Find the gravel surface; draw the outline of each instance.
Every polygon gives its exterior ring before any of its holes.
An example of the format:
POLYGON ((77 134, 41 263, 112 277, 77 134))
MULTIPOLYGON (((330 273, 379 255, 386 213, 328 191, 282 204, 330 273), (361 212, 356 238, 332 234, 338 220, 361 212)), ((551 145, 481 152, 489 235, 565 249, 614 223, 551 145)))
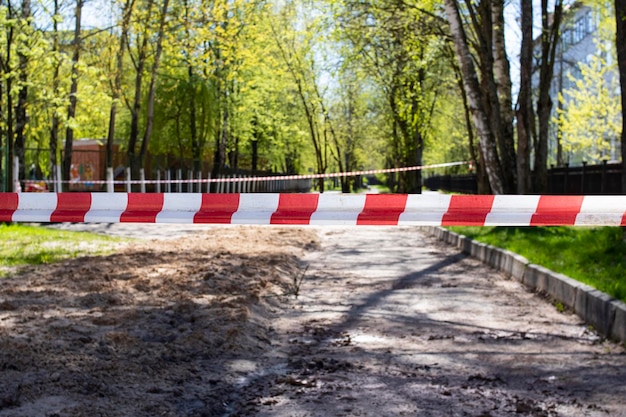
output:
POLYGON ((85 258, 28 270, 0 282, 0 380, 0 416, 484 416, 626 416, 626 355, 623 347, 600 338, 574 315, 558 311, 549 301, 448 246, 409 227, 211 227, 138 225, 120 230, 117 225, 109 225, 107 233, 145 238, 114 256, 85 258), (152 229, 160 240, 148 240, 152 229))

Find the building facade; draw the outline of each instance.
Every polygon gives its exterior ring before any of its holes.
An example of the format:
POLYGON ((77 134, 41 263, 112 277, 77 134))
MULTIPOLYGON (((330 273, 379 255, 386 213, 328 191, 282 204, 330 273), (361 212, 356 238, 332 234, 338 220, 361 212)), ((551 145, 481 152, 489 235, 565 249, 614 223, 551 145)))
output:
MULTIPOLYGON (((619 132, 615 132, 615 126, 621 125, 621 109, 614 107, 619 107, 619 90, 618 75, 614 57, 614 45, 602 35, 602 17, 599 8, 592 8, 581 2, 577 2, 565 8, 560 39, 557 48, 550 94, 553 100, 552 119, 549 146, 549 159, 551 165, 560 166, 566 165, 578 166, 584 163, 594 164, 619 159, 620 149, 619 132)), ((536 42, 536 57, 540 57, 540 43, 536 42)), ((534 84, 538 86, 538 73, 534 84)))

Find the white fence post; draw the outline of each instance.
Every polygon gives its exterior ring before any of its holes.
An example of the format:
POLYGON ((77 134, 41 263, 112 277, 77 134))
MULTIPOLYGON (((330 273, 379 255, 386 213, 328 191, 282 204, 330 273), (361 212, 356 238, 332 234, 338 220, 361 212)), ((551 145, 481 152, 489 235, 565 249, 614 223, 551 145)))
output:
POLYGON ((106 170, 107 180, 107 192, 109 193, 113 193, 114 191, 114 172, 112 167, 108 167, 106 170))
POLYGON ((145 172, 144 168, 141 168, 140 171, 140 179, 141 189, 141 193, 146 193, 145 173, 145 172))
POLYGON ((126 169, 126 191, 127 193, 131 193, 132 191, 132 186, 131 182, 132 180, 131 169, 132 168, 128 167, 126 169))
POLYGON ((182 171, 183 170, 179 169, 177 171, 177 192, 180 193, 182 192, 182 171))
POLYGON ((61 165, 57 164, 54 168, 53 182, 54 184, 54 191, 58 193, 62 192, 62 176, 61 165))
POLYGON ((13 192, 22 192, 22 191, 19 178, 19 158, 14 156, 13 161, 13 192))
POLYGON ((156 180, 156 191, 157 193, 161 193, 161 171, 158 169, 157 168, 156 175, 157 179, 156 180))

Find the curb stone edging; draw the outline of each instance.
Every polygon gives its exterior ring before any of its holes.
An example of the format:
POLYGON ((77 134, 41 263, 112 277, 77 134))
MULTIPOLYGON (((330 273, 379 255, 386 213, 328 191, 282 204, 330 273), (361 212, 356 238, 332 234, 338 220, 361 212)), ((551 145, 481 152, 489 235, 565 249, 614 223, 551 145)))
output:
POLYGON ((478 242, 439 226, 422 226, 420 229, 453 246, 510 277, 522 283, 531 290, 545 293, 571 310, 603 336, 621 343, 626 343, 626 304, 604 293, 564 275, 552 271, 541 266, 532 264, 524 257, 509 251, 478 242))

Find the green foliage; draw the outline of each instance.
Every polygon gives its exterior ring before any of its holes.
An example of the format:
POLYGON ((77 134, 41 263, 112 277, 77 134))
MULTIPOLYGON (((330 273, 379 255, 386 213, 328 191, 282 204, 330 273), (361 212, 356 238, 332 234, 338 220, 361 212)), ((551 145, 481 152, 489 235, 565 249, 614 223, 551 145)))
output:
POLYGON ((616 298, 626 302, 626 243, 623 229, 619 227, 582 228, 578 227, 450 227, 453 231, 490 245, 506 249, 525 257, 531 262, 563 274, 594 287, 616 298))
MULTIPOLYGON (((440 2, 429 0, 356 2, 347 0, 290 0, 271 2, 251 0, 171 0, 157 80, 153 130, 148 150, 154 155, 168 155, 174 159, 212 164, 216 153, 236 156, 220 162, 251 169, 253 149, 258 149, 257 169, 295 173, 366 169, 467 160, 469 152, 462 102, 440 2)), ((162 0, 114 0, 104 7, 101 28, 83 29, 78 78, 76 117, 67 117, 71 77, 73 28, 72 3, 64 3, 58 14, 48 2, 33 2, 36 19, 21 19, 17 2, 0 6, 0 103, 1 148, 11 130, 15 132, 15 114, 9 116, 8 109, 14 110, 21 85, 28 85, 26 148, 48 148, 54 118, 58 119, 59 145, 64 141, 66 128, 71 127, 76 138, 104 139, 108 133, 111 104, 117 104, 116 142, 128 148, 137 70, 143 77, 138 118, 140 136, 147 128, 149 74, 155 59, 162 0), (132 9, 126 44, 120 46, 124 6, 132 9), (28 58, 28 80, 19 80, 18 51, 28 58), (119 50, 123 51, 120 89, 113 87, 119 50), (143 38, 147 40, 142 70, 138 65, 143 38), (53 32, 53 22, 64 22, 57 33, 53 32)), ((599 59, 581 66, 581 79, 564 96, 570 103, 561 117, 565 150, 586 154, 594 150, 600 159, 608 138, 616 137, 619 104, 606 74, 612 68, 599 59)), ((602 40, 613 39, 611 13, 589 0, 598 14, 602 40)), ((414 191, 417 184, 408 174, 391 183, 393 191, 414 191)), ((50 172, 45 151, 35 155, 45 174, 50 172)))
MULTIPOLYGON (((471 160, 467 138, 467 128, 462 109, 462 103, 458 92, 452 84, 454 80, 450 78, 442 78, 442 84, 448 83, 447 88, 442 89, 434 111, 430 133, 426 138, 423 158, 425 164, 433 164, 457 161, 466 161, 471 160)), ((447 168, 428 172, 447 173, 467 173, 467 167, 461 165, 457 168, 447 168)))
POLYGON ((616 64, 608 65, 605 59, 593 55, 587 63, 582 63, 578 65, 579 75, 568 74, 573 87, 567 90, 559 98, 565 109, 559 111, 557 122, 560 126, 561 142, 565 151, 571 154, 570 162, 584 161, 598 163, 605 159, 610 159, 610 150, 615 147, 611 145, 619 140, 621 129, 621 97, 616 92, 619 86, 616 74, 616 64))
POLYGON ((81 256, 111 253, 127 240, 116 238, 88 233, 77 232, 59 231, 42 227, 13 224, 0 224, 0 267, 9 267, 27 265, 47 264, 70 258, 81 256))
MULTIPOLYGON (((343 2, 337 1, 335 5, 336 18, 339 22, 337 38, 346 46, 342 54, 354 65, 358 65, 376 87, 385 104, 380 110, 379 124, 383 124, 386 138, 385 160, 379 162, 388 167, 411 166, 422 163, 428 143, 438 142, 438 155, 428 155, 436 159, 448 156, 439 151, 441 143, 441 136, 450 137, 452 125, 442 118, 436 117, 443 111, 439 107, 443 101, 439 98, 458 88, 452 83, 454 77, 450 61, 446 56, 446 45, 441 36, 442 21, 436 18, 435 3, 426 1, 406 3, 399 2, 390 7, 388 2, 377 1, 366 3, 343 2)), ((394 187, 396 191, 413 192, 420 190, 413 174, 399 175, 394 187)))

